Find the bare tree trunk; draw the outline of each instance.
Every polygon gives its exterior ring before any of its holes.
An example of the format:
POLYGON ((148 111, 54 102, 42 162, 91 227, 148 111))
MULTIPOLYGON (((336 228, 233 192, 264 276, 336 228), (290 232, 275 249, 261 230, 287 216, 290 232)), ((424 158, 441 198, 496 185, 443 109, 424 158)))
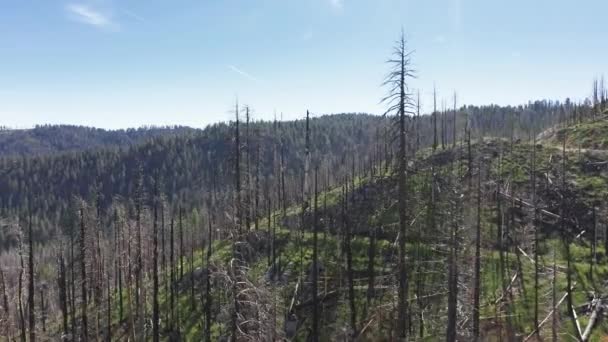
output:
POLYGON ((110 257, 108 254, 108 266, 106 274, 106 295, 107 293, 106 301, 107 299, 106 307, 107 311, 106 312, 106 341, 110 342, 112 337, 112 302, 113 298, 112 294, 110 274, 110 257))
MULTIPOLYGON (((344 235, 345 252, 347 273, 348 289, 350 316, 350 324, 352 332, 352 338, 354 339, 358 336, 357 323, 357 318, 354 287, 354 281, 352 261, 352 253, 351 242, 352 236, 350 223, 348 219, 348 183, 345 186, 345 192, 343 201, 342 220, 344 235)), ((354 192, 354 188, 350 190, 354 192)))
POLYGON ((174 248, 174 218, 172 213, 170 224, 170 240, 169 244, 170 252, 170 259, 169 263, 170 271, 170 318, 171 316, 170 323, 170 330, 173 331, 175 322, 175 280, 175 271, 174 248))
MULTIPOLYGON (((477 220, 475 242, 475 263, 474 268, 473 311, 473 335, 474 341, 478 341, 480 332, 479 319, 480 321, 480 303, 481 281, 481 199, 482 195, 481 190, 481 159, 479 157, 477 190, 477 220)), ((469 146, 470 144, 470 134, 469 136, 469 146)), ((472 173, 472 169, 468 171, 472 173)))
POLYGON ((2 267, 0 267, 0 284, 2 291, 2 304, 4 311, 4 323, 5 321, 4 330, 4 335, 9 339, 7 340, 12 341, 12 333, 10 323, 11 317, 6 286, 5 277, 2 267))
POLYGON ((180 283, 183 279, 184 261, 184 251, 183 228, 183 207, 182 209, 181 206, 178 209, 178 224, 179 232, 178 230, 179 246, 179 279, 180 283))
POLYGON ((211 308, 212 304, 211 287, 211 269, 210 269, 212 250, 212 227, 211 216, 209 213, 208 228, 208 244, 207 249, 206 272, 205 297, 205 317, 206 321, 205 328, 205 341, 211 342, 211 308))
POLYGON ((532 166, 531 177, 533 210, 534 210, 533 216, 534 236, 534 308, 534 327, 538 335, 539 325, 539 250, 540 246, 539 235, 538 214, 536 192, 536 135, 534 135, 532 150, 532 166))
MULTIPOLYGON (((76 245, 75 241, 76 229, 76 216, 72 220, 70 232, 70 285, 70 295, 71 329, 72 338, 76 338, 76 328, 77 324, 76 315, 76 266, 75 251, 76 245)), ((74 217, 76 214, 74 211, 74 217)))
POLYGON ((25 267, 23 257, 23 245, 21 235, 19 238, 19 251, 20 267, 18 283, 18 302, 19 320, 19 324, 21 332, 20 337, 21 342, 25 342, 27 337, 26 336, 26 331, 25 316, 23 305, 23 275, 25 271, 25 267))
POLYGON ((40 316, 42 325, 42 329, 43 333, 46 333, 46 324, 47 306, 45 300, 44 294, 44 290, 42 288, 39 290, 40 294, 40 308, 41 312, 40 316))
POLYGON ((237 252, 237 242, 238 238, 242 233, 242 213, 241 208, 242 204, 241 197, 241 172, 240 167, 241 149, 240 142, 239 119, 239 113, 238 104, 237 102, 235 113, 236 118, 235 123, 235 162, 234 166, 235 174, 235 201, 234 206, 236 214, 234 219, 236 234, 233 234, 232 243, 232 259, 230 268, 232 285, 232 292, 233 308, 230 329, 230 334, 232 341, 238 341, 238 317, 240 309, 239 305, 237 272, 239 272, 237 263, 240 258, 237 252))
POLYGON ((552 321, 552 342, 558 342, 557 332, 558 318, 556 290, 557 285, 556 256, 555 250, 553 250, 552 285, 552 306, 553 310, 552 321))
POLYGON ((433 91, 433 111, 432 115, 433 135, 433 141, 432 148, 433 152, 435 152, 437 148, 438 144, 437 127, 437 114, 438 116, 437 110, 436 89, 435 85, 434 84, 433 91))
POLYGON ((315 342, 319 341, 319 323, 318 292, 318 223, 318 218, 317 214, 318 206, 318 186, 317 182, 318 172, 318 167, 315 168, 314 183, 314 196, 313 219, 313 249, 312 254, 313 263, 312 272, 312 289, 313 311, 312 337, 312 341, 315 342))
POLYGON ((88 325, 87 312, 88 308, 87 295, 87 285, 86 262, 86 229, 84 215, 84 204, 81 204, 80 211, 80 250, 81 282, 81 293, 82 297, 81 312, 81 321, 82 323, 81 340, 85 342, 88 341, 88 325))
MULTIPOLYGON (((63 248, 62 247, 59 253, 58 267, 59 265, 58 279, 57 277, 58 282, 59 296, 60 308, 62 316, 62 322, 63 334, 66 335, 68 334, 68 321, 67 302, 66 279, 66 273, 65 260, 63 254, 63 248)), ((0 277, 2 274, 0 269, 0 271, 0 277)))
POLYGON ((452 121, 453 127, 453 135, 452 148, 455 148, 456 146, 456 130, 457 124, 456 126, 457 118, 457 112, 456 103, 457 98, 456 93, 454 93, 453 100, 453 123, 452 121))
POLYGON ((408 293, 408 277, 406 261, 406 238, 408 221, 407 204, 407 156, 406 133, 406 107, 409 100, 405 90, 407 86, 405 82, 410 73, 408 69, 409 65, 409 55, 406 51, 405 40, 404 34, 402 32, 397 48, 398 65, 396 70, 398 79, 396 84, 399 90, 398 99, 399 133, 399 159, 398 182, 398 190, 399 196, 398 200, 399 210, 399 237, 398 241, 399 249, 399 259, 398 264, 399 272, 398 307, 397 328, 399 337, 407 341, 408 330, 409 332, 408 305, 407 297, 408 293))
POLYGON ((142 233, 141 220, 143 193, 143 169, 141 163, 139 163, 138 168, 137 180, 135 198, 136 232, 136 256, 135 279, 135 306, 136 316, 135 320, 136 324, 136 339, 139 341, 143 340, 144 326, 143 308, 144 304, 142 303, 143 261, 143 250, 142 233))
POLYGON ((29 323, 29 338, 30 342, 35 342, 36 338, 35 315, 35 302, 34 298, 35 294, 34 261, 33 232, 31 207, 28 211, 28 249, 29 247, 28 256, 28 271, 29 275, 28 284, 28 307, 29 317, 28 315, 29 323))
POLYGON ((592 209, 592 213, 593 235, 591 247, 590 268, 589 273, 589 277, 592 283, 594 282, 594 266, 597 262, 597 234, 596 213, 596 209, 595 204, 592 209))
POLYGON ((446 338, 448 342, 456 341, 457 335, 456 325, 457 321, 458 276, 457 259, 457 228, 455 220, 455 218, 451 225, 450 240, 449 265, 448 284, 448 316, 446 338))
POLYGON ((367 292, 366 303, 366 311, 370 310, 375 293, 375 266, 376 244, 376 239, 377 229, 375 225, 372 227, 370 227, 369 231, 368 262, 368 266, 367 270, 368 280, 367 292))
POLYGON ((123 296, 122 261, 124 242, 124 233, 121 226, 119 219, 118 211, 116 208, 114 213, 115 225, 114 223, 115 232, 115 238, 117 250, 116 257, 116 261, 118 289, 118 300, 119 318, 119 322, 122 322, 124 317, 123 296))
POLYGON ((153 198, 153 315, 152 319, 153 329, 153 341, 156 342, 160 341, 159 326, 159 307, 158 294, 159 290, 158 267, 158 186, 159 188, 158 180, 158 176, 156 176, 156 187, 155 195, 153 198))
POLYGON ((565 249, 565 256, 567 263, 566 277, 567 279, 567 299, 568 313, 571 319, 573 326, 577 331, 577 336, 580 340, 581 336, 580 326, 575 316, 572 291, 572 274, 573 272, 571 263, 570 246, 570 239, 569 235, 566 231, 565 219, 566 211, 565 195, 566 185, 566 152, 565 154, 566 136, 563 137, 562 158, 562 178, 561 191, 562 193, 560 207, 560 230, 563 237, 563 241, 565 249))

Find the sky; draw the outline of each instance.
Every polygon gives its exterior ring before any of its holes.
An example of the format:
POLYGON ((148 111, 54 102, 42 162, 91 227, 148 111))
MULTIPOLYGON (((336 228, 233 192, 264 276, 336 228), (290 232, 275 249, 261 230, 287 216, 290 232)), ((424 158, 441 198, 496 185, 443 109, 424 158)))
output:
POLYGON ((302 118, 309 109, 314 115, 345 112, 383 113, 385 105, 379 103, 386 90, 380 86, 388 69, 386 62, 401 31, 405 32, 417 77, 409 82, 412 91, 420 91, 424 111, 431 109, 433 84, 437 87, 439 98, 451 102, 452 92, 457 91, 458 104, 519 104, 538 99, 582 99, 590 94, 593 78, 608 72, 608 28, 605 24, 608 1, 602 0, 202 0, 0 0, 0 126, 26 128, 38 124, 74 124, 110 128, 138 127, 144 125, 183 125, 202 127, 210 123, 231 120, 235 101, 251 106, 253 118, 269 120, 276 115, 285 119, 302 118))

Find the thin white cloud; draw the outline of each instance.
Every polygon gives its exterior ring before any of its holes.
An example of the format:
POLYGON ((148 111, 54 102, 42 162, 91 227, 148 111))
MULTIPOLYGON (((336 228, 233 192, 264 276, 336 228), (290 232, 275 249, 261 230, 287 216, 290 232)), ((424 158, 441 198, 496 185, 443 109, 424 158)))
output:
POLYGON ((256 82, 260 82, 260 80, 252 75, 240 69, 233 65, 228 65, 228 68, 244 77, 248 79, 256 82))
POLYGON ((517 58, 521 57, 521 52, 519 51, 513 51, 512 50, 511 55, 513 58, 517 58))
POLYGON ((94 9, 84 4, 80 4, 74 3, 75 4, 70 4, 65 7, 66 10, 72 19, 79 22, 103 29, 117 29, 118 25, 112 21, 111 17, 107 15, 100 11, 94 9))
POLYGON ((333 8, 337 10, 341 10, 344 6, 344 1, 342 0, 329 0, 330 4, 333 8))

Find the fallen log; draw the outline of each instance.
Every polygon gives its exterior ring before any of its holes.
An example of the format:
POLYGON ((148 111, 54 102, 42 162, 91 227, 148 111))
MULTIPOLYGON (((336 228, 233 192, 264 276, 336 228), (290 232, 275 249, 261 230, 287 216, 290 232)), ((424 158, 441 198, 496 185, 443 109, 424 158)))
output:
MULTIPOLYGON (((554 308, 550 311, 548 315, 540 322, 538 327, 527 336, 523 341, 524 342, 525 342, 531 339, 538 331, 549 319, 553 315, 555 311, 563 302, 567 297, 568 295, 568 290, 561 298, 554 308)), ((575 282, 571 288, 573 291, 576 284, 575 282)))
POLYGON ((583 342, 588 341, 591 335, 593 329, 600 315, 604 308, 604 305, 602 299, 594 299, 591 306, 593 308, 590 316, 589 321, 582 335, 581 334, 581 339, 583 342))

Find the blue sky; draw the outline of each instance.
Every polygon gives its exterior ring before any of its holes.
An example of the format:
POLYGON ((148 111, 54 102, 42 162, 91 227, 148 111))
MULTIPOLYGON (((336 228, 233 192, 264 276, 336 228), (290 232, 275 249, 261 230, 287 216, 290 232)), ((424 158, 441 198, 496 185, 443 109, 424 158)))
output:
POLYGON ((383 106, 379 102, 385 91, 379 86, 387 70, 385 62, 402 26, 408 38, 418 78, 412 81, 412 88, 420 89, 425 109, 432 103, 432 87, 436 82, 440 97, 450 98, 453 91, 457 91, 460 104, 517 104, 540 98, 563 99, 567 97, 581 99, 590 94, 592 78, 608 71, 607 17, 608 1, 602 0, 297 0, 0 0, 0 125, 22 128, 44 123, 64 123, 116 128, 156 124, 177 124, 201 127, 212 122, 229 120, 235 99, 254 108, 254 118, 271 119, 275 110, 287 119, 302 117, 307 109, 316 114, 340 112, 382 112, 383 106))

